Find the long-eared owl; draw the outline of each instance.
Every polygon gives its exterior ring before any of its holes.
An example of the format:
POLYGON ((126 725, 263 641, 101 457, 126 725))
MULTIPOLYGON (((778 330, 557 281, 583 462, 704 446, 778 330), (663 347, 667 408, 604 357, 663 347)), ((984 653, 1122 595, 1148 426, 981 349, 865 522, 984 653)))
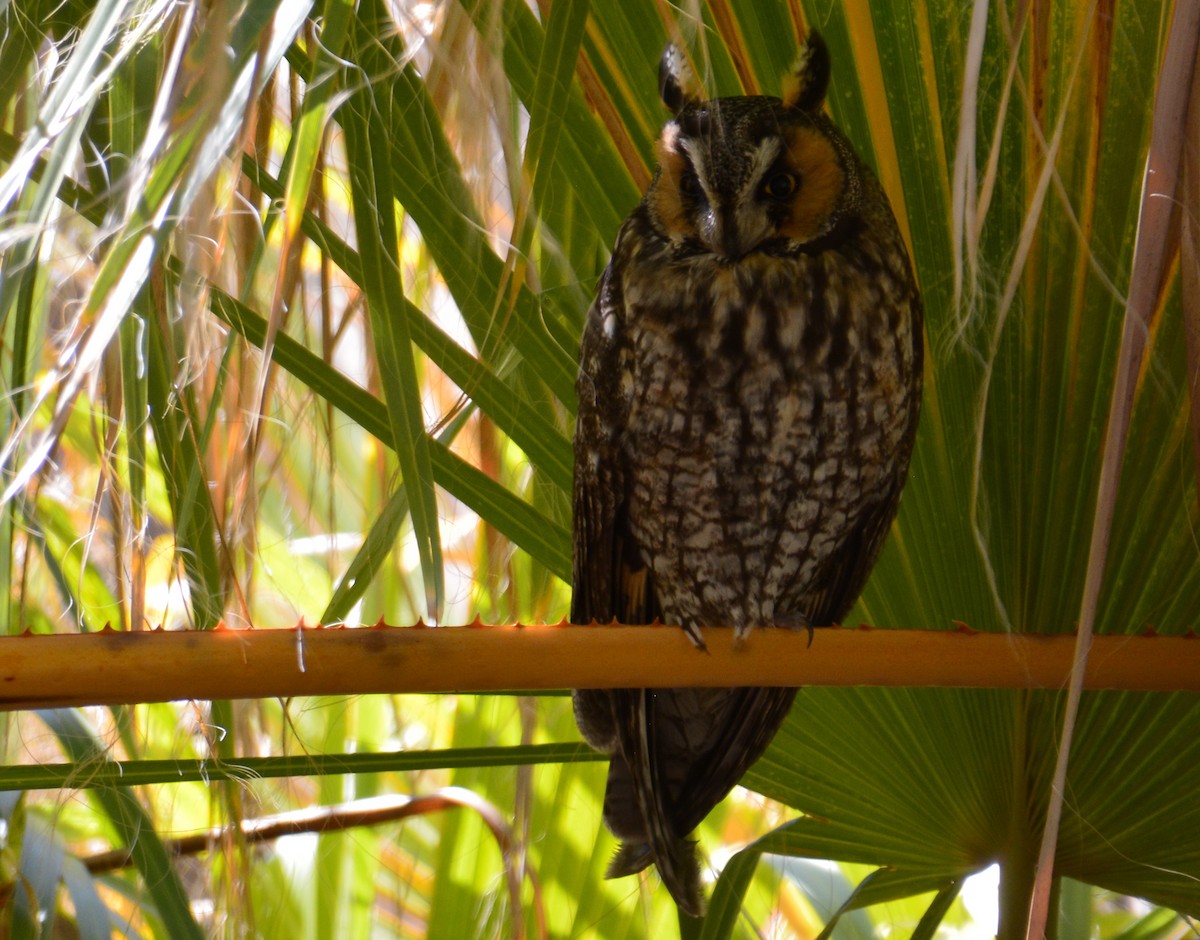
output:
MULTIPOLYGON (((809 32, 780 98, 760 96, 700 100, 681 52, 668 46, 659 73, 663 101, 674 113, 657 142, 658 170, 644 199, 623 224, 587 320, 582 342, 575 444, 573 622, 677 623, 701 646, 703 626, 733 626, 739 639, 759 625, 809 629, 839 622, 862 589, 897 510, 916 431, 922 376, 922 307, 905 246, 881 186, 822 108, 830 72, 830 55, 818 34, 809 32)), ((794 702, 795 688, 576 690, 576 721, 588 742, 611 755, 603 818, 622 843, 607 877, 633 874, 653 863, 682 911, 695 915, 703 910, 698 857, 689 835, 764 751, 794 702)))

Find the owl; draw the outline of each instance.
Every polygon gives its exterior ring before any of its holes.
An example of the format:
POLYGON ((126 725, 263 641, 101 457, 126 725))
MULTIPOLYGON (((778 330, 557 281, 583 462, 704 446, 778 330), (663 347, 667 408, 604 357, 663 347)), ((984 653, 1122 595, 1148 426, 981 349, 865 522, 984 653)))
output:
MULTIPOLYGON (((922 306, 906 248, 881 186, 841 131, 821 112, 830 73, 830 55, 818 33, 809 32, 780 98, 761 96, 700 99, 682 53, 668 46, 660 68, 660 95, 672 114, 656 144, 658 167, 647 194, 621 227, 582 335, 575 442, 573 622, 669 623, 682 627, 702 647, 705 626, 733 626, 736 643, 759 626, 810 630, 835 623, 848 612, 868 577, 898 507, 916 432, 922 379, 922 306)), ((790 710, 795 688, 576 690, 573 695, 576 719, 585 740, 610 756, 603 818, 622 843, 606 876, 627 876, 654 865, 681 910, 695 916, 703 911, 699 860, 690 833, 761 755, 790 710)))

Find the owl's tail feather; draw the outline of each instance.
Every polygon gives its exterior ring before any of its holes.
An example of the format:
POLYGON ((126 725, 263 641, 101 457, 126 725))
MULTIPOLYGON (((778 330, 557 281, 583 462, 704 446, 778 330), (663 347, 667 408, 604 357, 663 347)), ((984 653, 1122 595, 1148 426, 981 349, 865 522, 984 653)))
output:
POLYGON ((656 854, 647 843, 622 843, 607 868, 605 878, 615 878, 635 874, 651 864, 655 865, 664 884, 680 909, 689 916, 699 917, 704 915, 705 905, 700 883, 700 867, 694 841, 676 838, 668 845, 659 847, 666 850, 656 854))
POLYGON ((654 863, 663 882, 680 908, 692 916, 701 916, 704 906, 700 883, 700 869, 695 842, 676 835, 661 807, 651 811, 648 818, 643 809, 643 801, 656 805, 652 792, 643 794, 639 802, 634 776, 628 764, 618 755, 613 755, 610 765, 603 813, 610 828, 623 841, 606 870, 606 879, 636 874, 654 863))
POLYGON ((700 879, 700 865, 695 842, 685 838, 699 821, 682 830, 675 821, 673 808, 668 805, 669 791, 677 790, 662 772, 663 758, 657 746, 654 724, 647 716, 649 693, 645 690, 632 690, 617 701, 629 710, 623 717, 623 750, 611 757, 604 803, 604 818, 610 829, 623 843, 607 869, 606 877, 613 878, 638 873, 653 863, 669 892, 681 910, 692 916, 702 916, 704 908, 700 879))

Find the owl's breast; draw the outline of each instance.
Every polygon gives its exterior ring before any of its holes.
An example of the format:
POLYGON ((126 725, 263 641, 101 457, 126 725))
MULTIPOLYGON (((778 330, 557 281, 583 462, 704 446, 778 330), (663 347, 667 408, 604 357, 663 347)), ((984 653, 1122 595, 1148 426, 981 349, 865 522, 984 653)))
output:
POLYGON ((911 430, 910 412, 915 408, 911 287, 876 277, 865 283, 861 275, 821 255, 794 259, 764 258, 737 266, 706 265, 664 272, 657 281, 638 277, 639 292, 626 287, 627 348, 621 380, 629 408, 622 448, 628 467, 630 526, 653 576, 665 618, 685 624, 807 624, 805 597, 813 592, 823 564, 908 465, 903 436, 911 430))

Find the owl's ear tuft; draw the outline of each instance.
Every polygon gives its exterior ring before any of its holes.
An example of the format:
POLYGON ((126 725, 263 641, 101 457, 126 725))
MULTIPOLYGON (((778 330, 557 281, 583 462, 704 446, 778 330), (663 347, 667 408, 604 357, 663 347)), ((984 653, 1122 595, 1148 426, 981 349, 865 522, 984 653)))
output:
POLYGON ((674 43, 669 43, 663 53, 659 69, 659 89, 662 102, 677 116, 687 105, 700 100, 699 85, 695 73, 683 52, 674 43))
POLYGON ((824 102, 830 78, 831 66, 829 51, 820 33, 810 29, 789 72, 784 78, 781 96, 785 107, 811 112, 818 111, 824 102))

